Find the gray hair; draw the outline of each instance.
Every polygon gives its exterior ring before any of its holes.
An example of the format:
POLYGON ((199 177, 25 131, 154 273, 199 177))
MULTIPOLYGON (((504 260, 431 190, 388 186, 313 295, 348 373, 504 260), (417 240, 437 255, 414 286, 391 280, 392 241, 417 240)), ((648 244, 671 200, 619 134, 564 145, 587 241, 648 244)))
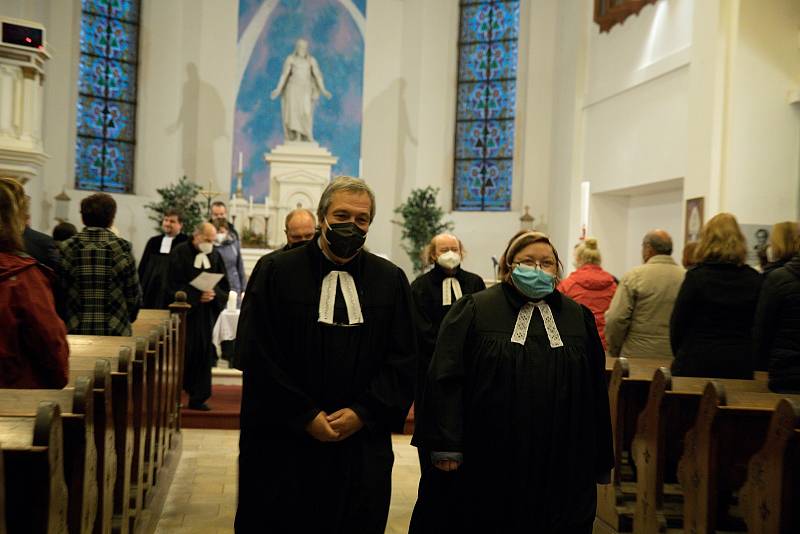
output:
POLYGON ((297 208, 292 210, 286 215, 285 220, 285 229, 288 229, 289 224, 294 217, 301 214, 305 214, 311 218, 313 224, 316 225, 316 219, 314 213, 310 210, 306 208, 297 208))
POLYGON ((346 192, 358 194, 368 194, 370 201, 370 223, 374 220, 376 207, 374 193, 364 180, 348 176, 338 176, 330 182, 324 191, 320 199, 317 212, 317 216, 319 221, 323 220, 330 206, 334 194, 340 192, 346 192))
POLYGON ((672 240, 668 233, 662 230, 653 230, 646 234, 643 240, 643 245, 647 245, 651 247, 656 254, 665 255, 671 255, 673 250, 673 245, 672 240))

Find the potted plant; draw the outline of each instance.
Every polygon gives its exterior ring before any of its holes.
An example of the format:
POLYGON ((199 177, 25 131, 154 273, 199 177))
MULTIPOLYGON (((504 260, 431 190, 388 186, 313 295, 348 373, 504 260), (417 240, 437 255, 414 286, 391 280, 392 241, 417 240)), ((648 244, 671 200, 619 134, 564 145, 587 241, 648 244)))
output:
POLYGON ((144 206, 152 212, 148 218, 156 223, 156 230, 160 233, 163 214, 169 209, 176 209, 180 212, 184 233, 190 234, 196 226, 205 220, 203 204, 196 199, 202 187, 183 176, 176 183, 163 188, 157 189, 157 193, 161 196, 161 200, 144 206))
POLYGON ((436 234, 453 230, 453 222, 443 220, 444 211, 437 205, 437 196, 439 189, 429 186, 425 188, 412 190, 406 201, 396 208, 394 212, 402 216, 403 220, 394 222, 402 227, 402 238, 404 242, 401 246, 407 253, 413 265, 415 275, 423 272, 423 265, 421 255, 423 249, 436 234))

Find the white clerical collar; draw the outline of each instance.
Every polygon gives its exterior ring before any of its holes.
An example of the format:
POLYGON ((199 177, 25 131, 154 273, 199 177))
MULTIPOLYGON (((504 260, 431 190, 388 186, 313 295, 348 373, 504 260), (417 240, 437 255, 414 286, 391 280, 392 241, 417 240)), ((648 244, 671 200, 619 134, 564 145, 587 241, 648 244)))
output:
POLYGON ((169 254, 173 243, 174 237, 168 236, 169 235, 164 235, 161 242, 160 251, 161 254, 169 254))
POLYGON ((329 273, 323 278, 322 283, 319 305, 319 312, 318 321, 325 324, 334 325, 334 307, 335 303, 337 286, 341 283, 342 294, 344 298, 347 310, 349 325, 362 324, 364 320, 357 291, 353 277, 347 272, 334 270, 329 273))
POLYGON ((211 267, 210 261, 206 253, 200 252, 195 256, 194 263, 194 268, 201 269, 210 269, 211 267))
POLYGON ((443 306, 449 306, 453 303, 452 297, 454 293, 456 301, 462 297, 462 290, 459 281, 454 277, 446 277, 442 283, 442 302, 443 306))
POLYGON ((549 306, 543 299, 537 302, 526 302, 521 308, 518 314, 513 333, 510 341, 524 346, 527 335, 534 308, 538 309, 542 317, 551 348, 563 347, 563 343, 559 333, 551 310, 549 306))

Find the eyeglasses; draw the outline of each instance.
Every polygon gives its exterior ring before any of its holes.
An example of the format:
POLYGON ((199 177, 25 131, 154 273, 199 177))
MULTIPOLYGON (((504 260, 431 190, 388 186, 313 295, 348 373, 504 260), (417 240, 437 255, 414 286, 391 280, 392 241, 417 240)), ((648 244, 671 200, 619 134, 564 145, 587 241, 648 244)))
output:
POLYGON ((531 259, 526 259, 514 263, 513 266, 524 265, 530 267, 537 268, 541 270, 554 270, 557 265, 555 260, 549 259, 545 259, 540 261, 536 261, 531 259))

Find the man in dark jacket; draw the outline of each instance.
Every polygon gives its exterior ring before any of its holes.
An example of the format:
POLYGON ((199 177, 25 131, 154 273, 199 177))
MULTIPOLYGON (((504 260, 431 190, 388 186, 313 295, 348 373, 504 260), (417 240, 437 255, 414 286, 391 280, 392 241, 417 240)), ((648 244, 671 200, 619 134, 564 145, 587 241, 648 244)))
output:
POLYGON ((182 233, 182 220, 179 212, 174 209, 169 209, 163 213, 162 224, 162 234, 153 237, 148 241, 140 262, 138 271, 143 293, 143 307, 150 309, 164 309, 174 300, 174 296, 169 294, 168 287, 169 256, 174 247, 188 239, 186 235, 182 233))
POLYGON ((793 257, 784 267, 776 269, 767 276, 762 286, 756 310, 754 326, 755 353, 758 369, 769 369, 769 389, 778 392, 800 393, 800 254, 793 257))
POLYGON ((53 239, 46 234, 33 230, 30 226, 30 219, 23 233, 24 246, 27 253, 41 264, 46 266, 55 271, 57 268, 59 260, 59 254, 58 247, 53 239))

